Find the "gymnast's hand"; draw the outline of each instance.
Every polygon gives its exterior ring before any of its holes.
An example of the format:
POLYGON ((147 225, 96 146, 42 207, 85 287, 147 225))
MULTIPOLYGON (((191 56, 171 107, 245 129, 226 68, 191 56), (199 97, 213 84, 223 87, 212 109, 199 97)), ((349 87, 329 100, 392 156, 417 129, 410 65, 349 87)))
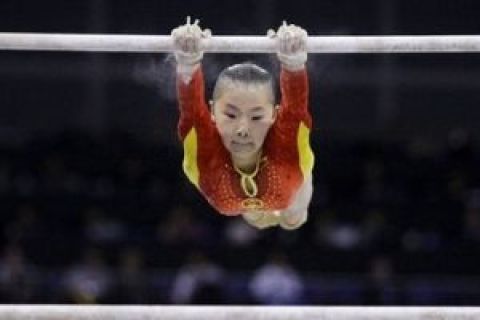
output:
POLYGON ((275 39, 277 43, 277 55, 283 66, 290 71, 295 71, 303 69, 307 60, 307 49, 306 47, 308 35, 306 31, 302 28, 293 24, 288 24, 284 21, 283 23, 276 32, 270 29, 267 34, 271 38, 275 39))
POLYGON ((196 20, 192 25, 190 22, 190 17, 187 17, 187 23, 176 28, 171 33, 175 51, 174 53, 177 63, 177 71, 182 75, 187 77, 191 76, 203 58, 203 50, 201 44, 202 40, 211 36, 211 33, 209 29, 202 30, 199 25, 199 20, 196 20))

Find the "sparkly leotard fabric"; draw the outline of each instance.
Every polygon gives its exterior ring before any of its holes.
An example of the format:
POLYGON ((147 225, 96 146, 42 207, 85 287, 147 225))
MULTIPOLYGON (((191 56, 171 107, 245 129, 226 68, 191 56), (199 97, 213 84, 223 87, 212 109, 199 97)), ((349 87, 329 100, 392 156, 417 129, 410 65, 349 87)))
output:
POLYGON ((311 117, 308 110, 308 82, 306 70, 293 72, 282 70, 280 80, 282 99, 277 119, 268 133, 263 145, 258 174, 254 178, 259 191, 255 196, 247 195, 241 185, 241 175, 234 169, 228 150, 224 147, 219 134, 211 118, 204 96, 204 80, 200 67, 194 74, 191 81, 186 84, 179 79, 177 83, 180 117, 178 127, 179 136, 184 146, 183 169, 188 178, 200 191, 211 205, 220 213, 226 215, 237 215, 254 210, 267 211, 282 210, 288 207, 297 191, 312 171, 314 158, 309 141, 309 136, 311 125, 311 117))

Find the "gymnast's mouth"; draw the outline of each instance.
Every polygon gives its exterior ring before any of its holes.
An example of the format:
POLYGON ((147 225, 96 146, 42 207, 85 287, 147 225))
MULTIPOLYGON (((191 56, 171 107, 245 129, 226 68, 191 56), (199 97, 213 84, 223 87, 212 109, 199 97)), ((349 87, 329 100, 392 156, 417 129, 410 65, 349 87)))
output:
POLYGON ((254 149, 254 143, 252 142, 244 142, 232 141, 231 143, 231 147, 233 151, 237 152, 244 151, 250 151, 254 149))

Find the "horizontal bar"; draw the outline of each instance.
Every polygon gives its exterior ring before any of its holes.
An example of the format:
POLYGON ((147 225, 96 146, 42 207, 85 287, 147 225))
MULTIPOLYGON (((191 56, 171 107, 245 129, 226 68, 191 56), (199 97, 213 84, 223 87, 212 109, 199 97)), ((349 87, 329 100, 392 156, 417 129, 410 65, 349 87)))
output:
POLYGON ((199 307, 193 306, 92 306, 46 305, 5 305, 0 307, 0 319, 19 320, 91 320, 98 319, 107 320, 111 319, 120 320, 138 320, 151 319, 174 320, 229 320, 233 319, 252 320, 300 320, 311 319, 334 320, 381 320, 431 320, 435 319, 452 320, 480 319, 480 308, 475 307, 257 307, 235 306, 203 306, 199 307))
MULTIPOLYGON (((0 50, 27 50, 60 51, 118 52, 171 52, 174 47, 170 36, 114 34, 58 34, 36 33, 0 33, 0 50)), ((412 53, 457 52, 480 52, 480 36, 473 35, 467 36, 444 36, 312 36, 308 38, 307 48, 310 53, 412 53)), ((206 52, 223 53, 270 53, 275 52, 275 41, 265 36, 215 36, 205 40, 203 44, 206 52)))

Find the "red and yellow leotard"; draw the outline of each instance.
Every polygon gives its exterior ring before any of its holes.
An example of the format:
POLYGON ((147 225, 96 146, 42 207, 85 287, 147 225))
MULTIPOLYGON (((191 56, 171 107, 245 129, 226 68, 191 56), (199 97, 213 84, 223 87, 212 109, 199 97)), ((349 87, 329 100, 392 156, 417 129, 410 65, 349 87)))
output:
POLYGON ((258 191, 254 197, 242 189, 241 176, 234 168, 229 152, 224 146, 210 114, 205 99, 203 74, 199 67, 188 84, 178 79, 177 85, 180 113, 178 128, 180 138, 184 147, 183 169, 190 181, 194 184, 217 211, 226 215, 238 215, 252 210, 273 211, 286 209, 305 179, 311 175, 314 162, 314 156, 310 146, 309 137, 312 122, 308 107, 308 78, 305 70, 293 72, 282 70, 280 77, 280 84, 282 99, 277 119, 268 132, 262 148, 262 158, 258 172, 254 178, 258 191))

